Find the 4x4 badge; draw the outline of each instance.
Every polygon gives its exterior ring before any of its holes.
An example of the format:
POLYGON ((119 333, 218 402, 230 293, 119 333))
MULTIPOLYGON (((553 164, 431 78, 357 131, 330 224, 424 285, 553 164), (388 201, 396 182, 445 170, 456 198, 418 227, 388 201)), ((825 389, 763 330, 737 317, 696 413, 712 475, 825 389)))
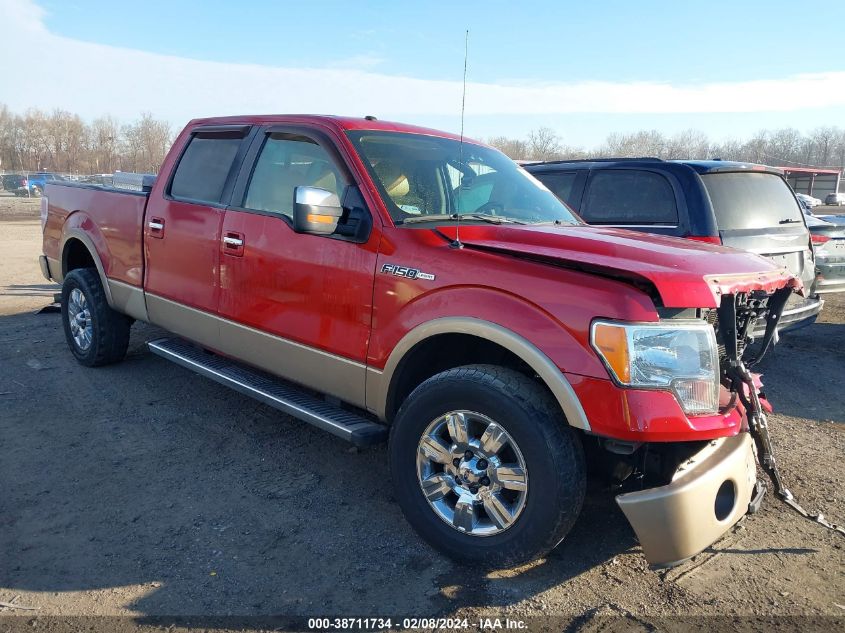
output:
POLYGON ((426 280, 431 281, 435 279, 435 274, 426 273, 414 268, 410 268, 394 264, 386 263, 381 268, 381 273, 412 279, 426 280))

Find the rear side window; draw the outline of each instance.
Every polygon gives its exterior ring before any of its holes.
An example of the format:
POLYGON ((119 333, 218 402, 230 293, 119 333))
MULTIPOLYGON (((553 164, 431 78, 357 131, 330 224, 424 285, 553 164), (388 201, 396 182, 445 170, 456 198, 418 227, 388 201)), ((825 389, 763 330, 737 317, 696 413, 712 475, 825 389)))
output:
POLYGON ((578 172, 555 172, 553 173, 535 173, 534 176, 539 180, 561 200, 572 207, 572 192, 578 172))
POLYGON ((701 177, 709 195, 716 218, 719 230, 753 229, 786 226, 803 223, 802 215, 797 202, 785 181, 776 174, 748 172, 708 173, 701 177))
POLYGON ((220 203, 223 189, 239 148, 242 142, 242 138, 203 137, 195 136, 191 140, 180 160, 173 177, 170 189, 171 196, 180 199, 215 204, 220 203))
POLYGON ((665 177, 652 171, 627 170, 602 170, 594 172, 589 187, 586 200, 581 210, 581 215, 586 222, 593 224, 626 225, 676 225, 678 221, 678 212, 673 188, 665 177))

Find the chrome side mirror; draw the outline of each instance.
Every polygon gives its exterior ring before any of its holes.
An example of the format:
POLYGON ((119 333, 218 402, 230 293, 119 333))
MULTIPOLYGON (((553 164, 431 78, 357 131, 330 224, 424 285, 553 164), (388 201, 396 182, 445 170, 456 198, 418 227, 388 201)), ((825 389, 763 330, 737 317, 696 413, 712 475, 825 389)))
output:
POLYGON ((328 235, 335 232, 339 221, 343 213, 343 209, 337 195, 321 188, 306 186, 297 186, 294 191, 293 225, 296 232, 323 235, 328 235))

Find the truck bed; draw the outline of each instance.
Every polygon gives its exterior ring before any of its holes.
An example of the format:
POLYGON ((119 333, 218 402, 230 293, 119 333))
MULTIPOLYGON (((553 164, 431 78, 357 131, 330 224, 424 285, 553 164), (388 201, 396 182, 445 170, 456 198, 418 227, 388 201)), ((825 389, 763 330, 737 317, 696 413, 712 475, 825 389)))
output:
POLYGON ((98 185, 62 182, 50 182, 45 190, 49 211, 44 229, 44 252, 48 259, 61 264, 63 244, 75 236, 88 238, 96 249, 108 278, 136 286, 143 286, 143 220, 149 193, 98 185))

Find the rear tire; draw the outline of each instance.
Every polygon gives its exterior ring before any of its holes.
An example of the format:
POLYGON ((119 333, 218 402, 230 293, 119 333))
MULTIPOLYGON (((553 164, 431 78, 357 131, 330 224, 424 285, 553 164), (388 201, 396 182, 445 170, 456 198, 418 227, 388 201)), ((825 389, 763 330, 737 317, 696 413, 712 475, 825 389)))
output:
POLYGON ((586 485, 584 457, 580 441, 565 420, 556 401, 539 383, 513 370, 492 365, 471 365, 445 371, 420 384, 403 404, 391 429, 389 452, 391 472, 399 505, 411 525, 429 544, 456 560, 497 567, 517 564, 543 556, 561 542, 573 525, 582 507, 586 485), (514 480, 513 472, 524 467, 523 474, 514 480), (502 452, 494 453, 495 446, 503 446, 502 452), (490 439, 497 434, 500 440, 490 439))
POLYGON ((130 318, 113 310, 109 307, 103 287, 98 274, 93 268, 72 270, 64 279, 62 290, 61 314, 67 343, 76 360, 82 365, 92 367, 105 365, 117 362, 123 359, 128 347, 131 322, 130 318))

